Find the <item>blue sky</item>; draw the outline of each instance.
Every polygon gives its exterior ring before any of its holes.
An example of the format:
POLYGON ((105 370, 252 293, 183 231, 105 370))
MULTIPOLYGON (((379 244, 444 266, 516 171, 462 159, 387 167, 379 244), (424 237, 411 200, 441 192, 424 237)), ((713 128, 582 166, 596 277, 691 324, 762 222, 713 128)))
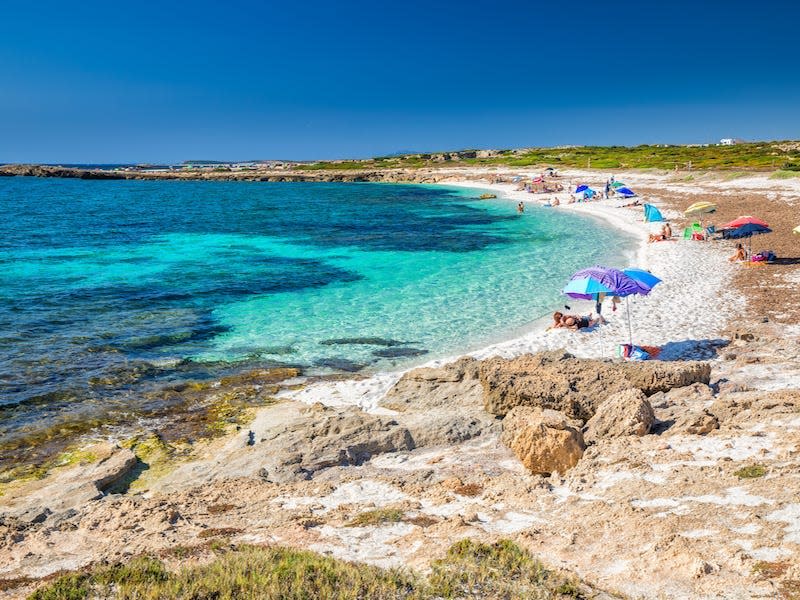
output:
POLYGON ((186 159, 322 158, 371 156, 398 151, 588 144, 615 144, 704 142, 730 136, 756 140, 800 138, 800 44, 796 40, 800 3, 767 0, 756 4, 736 1, 608 2, 435 2, 228 1, 162 2, 44 2, 3 5, 0 23, 0 162, 174 162, 186 159))

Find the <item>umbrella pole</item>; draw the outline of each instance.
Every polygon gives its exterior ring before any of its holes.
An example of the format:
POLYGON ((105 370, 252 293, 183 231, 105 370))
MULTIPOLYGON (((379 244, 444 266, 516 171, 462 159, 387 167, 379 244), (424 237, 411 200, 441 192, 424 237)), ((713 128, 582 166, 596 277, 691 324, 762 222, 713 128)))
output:
POLYGON ((629 301, 629 296, 626 296, 626 304, 628 324, 629 334, 629 345, 633 347, 632 340, 632 336, 631 317, 629 301))

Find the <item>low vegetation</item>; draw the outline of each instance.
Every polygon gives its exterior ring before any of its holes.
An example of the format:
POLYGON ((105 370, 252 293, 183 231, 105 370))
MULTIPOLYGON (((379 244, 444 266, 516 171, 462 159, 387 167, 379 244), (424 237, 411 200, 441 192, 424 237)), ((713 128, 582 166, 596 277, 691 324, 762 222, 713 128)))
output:
POLYGON ((381 525, 381 524, 398 522, 402 520, 404 515, 402 510, 395 508, 382 508, 363 512, 359 514, 346 524, 349 527, 366 526, 381 525))
POLYGON ((512 167, 544 166, 613 169, 649 169, 672 170, 676 169, 755 170, 776 170, 780 173, 800 173, 800 144, 795 142, 753 142, 728 146, 708 145, 650 145, 628 146, 573 146, 549 148, 532 148, 483 152, 475 150, 451 152, 409 154, 361 160, 325 161, 295 165, 294 169, 301 171, 375 169, 486 165, 502 165, 512 167))
POLYGON ((527 552, 507 539, 493 544, 484 544, 465 539, 452 546, 444 558, 434 563, 428 576, 405 570, 388 570, 366 565, 349 563, 307 551, 253 546, 211 550, 210 560, 202 561, 190 553, 180 553, 188 558, 172 569, 156 557, 139 557, 126 564, 102 566, 89 571, 64 574, 32 593, 28 600, 81 600, 89 598, 144 599, 298 599, 324 598, 334 600, 356 599, 555 598, 582 598, 589 591, 588 587, 576 580, 547 569, 527 552))
POLYGON ((757 478, 761 477, 765 475, 767 471, 765 466, 757 464, 743 467, 734 472, 734 475, 742 479, 757 478))

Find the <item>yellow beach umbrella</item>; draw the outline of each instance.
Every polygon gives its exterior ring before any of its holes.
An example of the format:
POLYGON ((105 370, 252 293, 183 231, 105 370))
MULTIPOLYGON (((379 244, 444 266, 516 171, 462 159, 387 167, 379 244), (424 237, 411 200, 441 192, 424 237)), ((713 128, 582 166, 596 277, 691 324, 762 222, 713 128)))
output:
POLYGON ((705 201, 701 201, 693 204, 686 209, 683 213, 687 216, 697 215, 706 213, 710 213, 716 211, 717 205, 711 202, 705 201))
POLYGON ((800 235, 800 226, 798 226, 792 230, 793 232, 794 233, 800 235))

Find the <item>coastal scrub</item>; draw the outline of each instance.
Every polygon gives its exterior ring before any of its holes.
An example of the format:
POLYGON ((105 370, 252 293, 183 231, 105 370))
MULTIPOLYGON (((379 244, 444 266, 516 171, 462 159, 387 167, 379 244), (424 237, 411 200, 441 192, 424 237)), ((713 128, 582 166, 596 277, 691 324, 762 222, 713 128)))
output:
POLYGON ((138 557, 127 563, 96 567, 88 571, 65 574, 29 595, 28 600, 80 600, 97 597, 122 599, 147 598, 171 599, 202 598, 232 599, 237 598, 324 598, 332 600, 355 600, 361 598, 405 599, 409 600, 471 598, 585 598, 588 587, 575 579, 547 569, 527 551, 508 540, 485 544, 466 539, 453 545, 442 560, 436 561, 428 577, 415 572, 346 562, 312 552, 276 547, 245 546, 217 550, 209 549, 210 561, 201 562, 187 551, 180 554, 188 558, 175 569, 169 568, 162 560, 150 556, 138 557))

